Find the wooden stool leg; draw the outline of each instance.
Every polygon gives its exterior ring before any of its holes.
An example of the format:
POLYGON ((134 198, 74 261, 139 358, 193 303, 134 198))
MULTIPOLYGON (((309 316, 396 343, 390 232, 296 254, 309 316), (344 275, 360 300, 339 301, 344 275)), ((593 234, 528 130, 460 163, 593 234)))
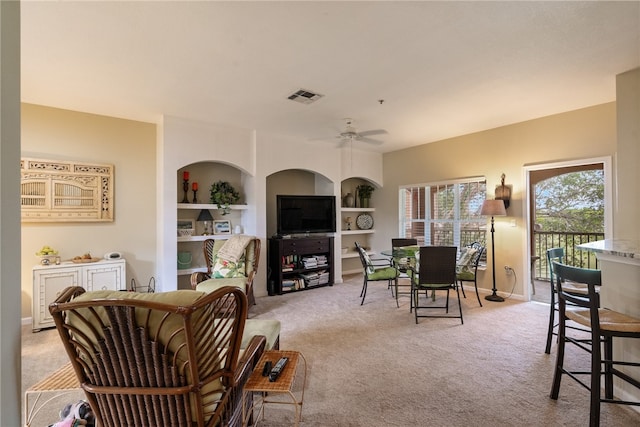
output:
POLYGON ((600 397, 601 375, 601 346, 600 337, 594 335, 591 352, 591 361, 590 404, 590 427, 595 427, 599 426, 600 414, 600 397))

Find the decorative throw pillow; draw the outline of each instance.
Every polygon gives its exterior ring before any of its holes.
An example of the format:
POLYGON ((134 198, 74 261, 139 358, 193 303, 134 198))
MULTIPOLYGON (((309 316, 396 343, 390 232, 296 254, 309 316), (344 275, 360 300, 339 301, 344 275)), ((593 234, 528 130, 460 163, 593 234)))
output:
POLYGON ((477 249, 470 247, 466 247, 461 250, 461 253, 458 261, 457 264, 461 266, 468 266, 471 262, 473 260, 474 256, 477 252, 477 249))
POLYGON ((477 253, 477 249, 470 247, 466 247, 461 250, 461 253, 457 263, 456 269, 457 273, 461 273, 470 272, 470 265, 473 260, 476 253, 477 253))
POLYGON ((212 267, 212 278, 225 278, 246 277, 245 270, 245 258, 243 255, 240 260, 236 263, 216 257, 212 267))

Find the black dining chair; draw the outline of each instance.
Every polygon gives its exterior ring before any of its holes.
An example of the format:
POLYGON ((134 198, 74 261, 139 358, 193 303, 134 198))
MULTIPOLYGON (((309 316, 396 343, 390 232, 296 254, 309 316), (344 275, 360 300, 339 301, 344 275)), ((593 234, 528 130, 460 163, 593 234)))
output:
POLYGON ((456 269, 457 247, 453 246, 420 246, 419 256, 416 260, 416 268, 417 274, 412 275, 412 306, 417 324, 420 317, 445 317, 460 318, 463 325, 463 316, 459 288, 456 283, 456 269), (452 290, 457 292, 459 314, 449 314, 449 295, 452 290), (434 294, 438 291, 446 291, 446 303, 439 306, 434 294), (430 313, 435 309, 445 309, 445 313, 441 314, 419 314, 419 310, 423 312, 430 313), (424 303, 420 305, 420 291, 424 291, 424 303))

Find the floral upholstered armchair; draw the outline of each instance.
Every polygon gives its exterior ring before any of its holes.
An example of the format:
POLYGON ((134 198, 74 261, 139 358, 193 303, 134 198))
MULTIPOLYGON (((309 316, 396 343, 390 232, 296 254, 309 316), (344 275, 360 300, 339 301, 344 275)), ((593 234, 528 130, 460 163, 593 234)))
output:
POLYGON ((258 268, 261 243, 259 239, 253 236, 235 235, 228 240, 208 239, 203 242, 203 250, 208 272, 196 272, 192 274, 190 280, 192 289, 202 291, 207 293, 224 286, 237 286, 246 293, 249 305, 256 304, 253 289, 253 281, 258 268), (226 252, 227 256, 223 255, 225 248, 231 246, 231 250, 226 252))

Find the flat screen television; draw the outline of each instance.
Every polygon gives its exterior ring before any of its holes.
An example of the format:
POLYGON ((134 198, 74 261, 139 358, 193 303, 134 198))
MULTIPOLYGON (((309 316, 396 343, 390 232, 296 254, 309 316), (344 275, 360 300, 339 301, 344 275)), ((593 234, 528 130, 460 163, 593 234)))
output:
POLYGON ((335 196, 311 195, 277 195, 277 234, 280 235, 318 233, 327 233, 336 231, 336 203, 335 196))

